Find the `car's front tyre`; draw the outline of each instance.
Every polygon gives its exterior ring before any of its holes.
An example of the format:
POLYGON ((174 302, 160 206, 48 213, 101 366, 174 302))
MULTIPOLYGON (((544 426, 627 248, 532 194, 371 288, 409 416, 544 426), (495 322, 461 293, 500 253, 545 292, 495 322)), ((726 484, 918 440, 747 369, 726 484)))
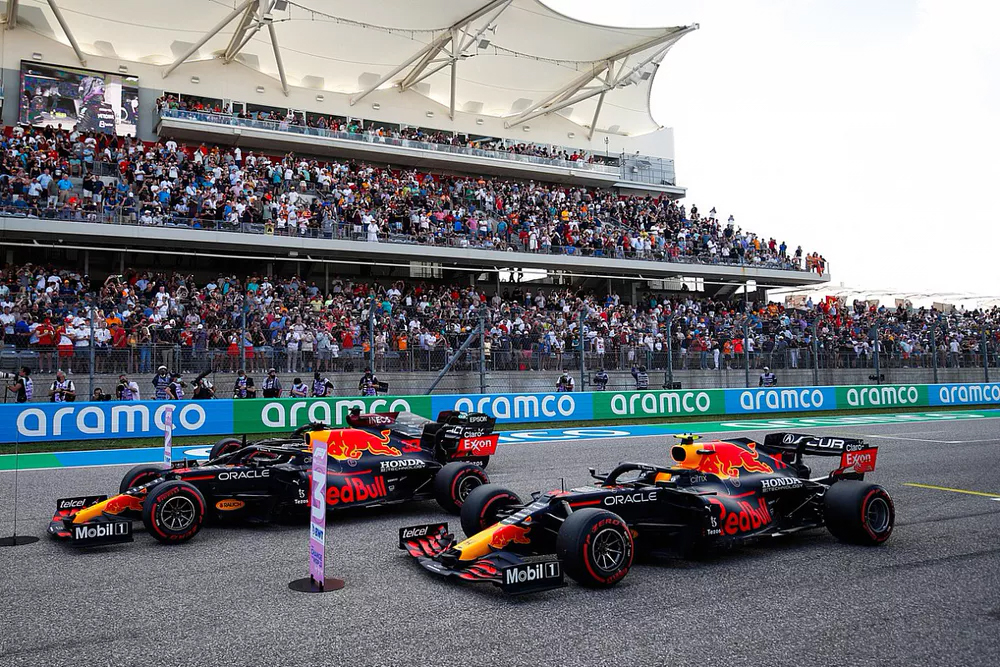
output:
POLYGON ((153 487, 149 492, 143 504, 142 519, 147 531, 160 542, 174 544, 189 540, 197 534, 204 522, 206 511, 206 502, 200 491, 190 483, 180 480, 173 480, 153 487))
POLYGON ((237 451, 243 447, 243 440, 238 438, 231 437, 222 439, 213 445, 210 451, 209 459, 214 460, 224 455, 237 451))
POLYGON ((606 588, 616 584, 627 575, 634 559, 634 543, 630 529, 618 515, 608 511, 594 508, 588 508, 572 512, 560 527, 556 542, 556 551, 567 574, 581 585, 593 588, 606 588))
POLYGON ((491 484, 485 484, 473 489, 468 495, 460 509, 461 525, 464 533, 468 538, 501 520, 500 512, 513 506, 522 506, 523 502, 515 493, 497 485, 491 484))
POLYGON ((146 464, 133 467, 123 476, 119 486, 119 493, 124 494, 130 489, 135 487, 144 485, 162 475, 167 469, 160 465, 150 465, 146 464))

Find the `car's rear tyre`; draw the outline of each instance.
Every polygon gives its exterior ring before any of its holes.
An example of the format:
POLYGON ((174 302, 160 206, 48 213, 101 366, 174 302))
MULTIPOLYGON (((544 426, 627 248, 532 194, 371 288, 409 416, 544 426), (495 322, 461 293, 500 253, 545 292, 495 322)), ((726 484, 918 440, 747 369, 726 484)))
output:
POLYGON ((146 464, 133 467, 123 476, 119 486, 119 493, 122 494, 134 487, 143 485, 155 479, 163 474, 166 469, 161 465, 150 465, 146 464))
POLYGON ((834 483, 827 491, 824 497, 825 520, 828 529, 837 539, 848 543, 873 546, 884 543, 890 536, 893 530, 895 515, 892 499, 884 488, 878 485, 857 480, 842 480, 834 483))
POLYGON ((521 499, 513 492, 494 484, 485 484, 473 489, 468 495, 460 509, 461 524, 464 534, 469 537, 498 522, 501 518, 498 514, 503 510, 515 506, 523 505, 521 499))
POLYGON ((475 488, 489 483, 489 479, 480 466, 465 462, 453 462, 446 465, 437 472, 433 480, 434 496, 443 509, 453 514, 459 514, 462 506, 469 495, 475 488))
POLYGON ((219 441, 210 449, 209 460, 215 460, 221 456, 226 455, 238 450, 243 447, 243 440, 238 438, 230 437, 219 441))
POLYGON ((606 588, 617 583, 627 575, 634 558, 634 543, 630 529, 618 515, 608 511, 594 508, 586 508, 572 513, 563 523, 559 530, 556 542, 556 552, 562 562, 566 573, 581 585, 593 588, 606 588))
POLYGON ((206 511, 205 499, 199 490, 189 483, 181 480, 172 480, 154 487, 147 496, 143 504, 142 519, 147 531, 160 542, 171 544, 187 541, 196 535, 204 522, 206 511))

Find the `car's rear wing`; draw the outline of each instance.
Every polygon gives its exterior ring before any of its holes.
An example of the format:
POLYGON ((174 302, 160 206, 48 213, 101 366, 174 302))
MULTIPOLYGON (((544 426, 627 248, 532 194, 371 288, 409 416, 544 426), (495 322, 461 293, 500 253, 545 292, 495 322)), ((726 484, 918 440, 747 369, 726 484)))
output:
POLYGON ((807 455, 832 456, 840 456, 845 453, 860 451, 871 447, 862 440, 855 438, 847 438, 839 436, 817 436, 808 434, 786 433, 779 432, 766 435, 763 444, 764 448, 782 452, 792 452, 807 455))

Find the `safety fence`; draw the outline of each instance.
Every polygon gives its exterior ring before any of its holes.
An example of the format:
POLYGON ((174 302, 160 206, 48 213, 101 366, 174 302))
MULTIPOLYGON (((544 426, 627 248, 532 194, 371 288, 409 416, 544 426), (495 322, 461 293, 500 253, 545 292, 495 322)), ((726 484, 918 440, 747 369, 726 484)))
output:
POLYGON ((166 407, 173 404, 174 436, 213 436, 246 433, 286 432, 311 422, 323 422, 336 426, 343 426, 350 410, 357 407, 364 411, 409 411, 430 418, 447 409, 484 412, 497 418, 498 423, 527 423, 711 416, 740 416, 763 414, 954 406, 1000 405, 1000 384, 990 383, 861 386, 811 386, 775 388, 553 393, 481 394, 317 398, 190 401, 92 402, 0 405, 0 422, 8 426, 0 431, 0 443, 43 442, 151 437, 163 434, 166 407))

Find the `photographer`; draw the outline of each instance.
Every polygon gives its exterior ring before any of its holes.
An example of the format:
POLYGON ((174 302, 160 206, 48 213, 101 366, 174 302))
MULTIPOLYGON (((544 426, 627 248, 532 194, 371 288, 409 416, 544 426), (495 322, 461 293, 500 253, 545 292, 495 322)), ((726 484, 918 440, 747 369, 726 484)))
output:
POLYGON ((264 379, 262 389, 262 396, 265 398, 276 398, 280 397, 282 389, 281 383, 279 378, 276 377, 276 368, 269 368, 267 372, 267 377, 264 379))
POLYGON ((358 389, 361 396, 368 397, 377 395, 378 380, 369 367, 365 372, 361 379, 359 380, 358 389))
POLYGON ((205 372, 198 376, 194 382, 193 399, 196 400, 210 400, 215 397, 214 386, 206 377, 209 372, 205 372))
POLYGON ((593 378, 593 383, 596 388, 596 391, 605 391, 610 378, 602 366, 593 378))
POLYGON ((312 397, 324 397, 331 394, 330 393, 335 387, 329 379, 321 376, 320 372, 314 372, 314 380, 312 384, 312 397))
POLYGON ((95 402, 110 401, 112 397, 111 395, 106 393, 100 387, 96 387, 90 400, 95 402))
POLYGON ((153 378, 152 383, 154 390, 154 400, 167 400, 168 396, 168 390, 171 380, 166 366, 162 365, 157 368, 157 373, 153 378))
POLYGON ((244 370, 240 369, 236 380, 234 384, 233 394, 235 399, 256 398, 256 390, 253 379, 247 376, 244 370))
POLYGON ((645 365, 637 367, 633 367, 631 373, 635 381, 635 386, 636 390, 647 390, 649 385, 649 379, 645 365))
POLYGON ((60 370, 56 373, 56 378, 50 386, 49 393, 50 402, 71 402, 76 400, 76 390, 75 385, 72 380, 68 380, 64 372, 60 370))
POLYGON ((176 372, 171 374, 171 380, 167 387, 167 392, 169 400, 180 400, 184 399, 184 393, 183 388, 187 385, 181 379, 181 374, 176 372))
POLYGON ((15 392, 15 403, 25 403, 31 401, 33 397, 33 382, 30 376, 30 368, 25 366, 21 368, 18 375, 14 376, 4 373, 3 377, 9 378, 16 377, 16 382, 6 385, 5 392, 15 392))
POLYGON ((295 378, 290 391, 290 396, 296 398, 305 398, 308 394, 308 386, 302 382, 301 378, 295 378))
POLYGON ((116 388, 116 395, 118 400, 123 401, 136 401, 141 400, 139 388, 137 383, 128 379, 126 375, 123 374, 119 376, 119 382, 116 388))
POLYGON ((575 388, 575 381, 568 373, 564 372, 558 379, 556 387, 558 392, 573 392, 575 388))

